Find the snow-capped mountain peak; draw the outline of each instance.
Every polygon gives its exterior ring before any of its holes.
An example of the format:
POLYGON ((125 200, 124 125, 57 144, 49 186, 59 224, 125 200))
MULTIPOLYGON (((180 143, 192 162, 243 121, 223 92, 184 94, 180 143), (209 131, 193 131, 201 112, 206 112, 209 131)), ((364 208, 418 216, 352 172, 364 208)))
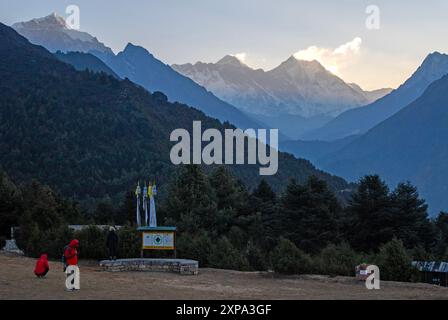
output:
POLYGON ((242 66, 248 67, 242 61, 235 56, 231 55, 227 55, 224 57, 215 64, 220 65, 228 65, 238 67, 244 67, 242 66))
POLYGON ((411 87, 416 85, 419 83, 423 83, 425 87, 431 82, 435 79, 439 79, 446 74, 446 70, 448 69, 448 55, 437 52, 433 52, 426 57, 421 65, 412 76, 412 77, 402 85, 406 87, 411 87))
POLYGON ((202 63, 178 65, 173 65, 174 69, 208 89, 222 99, 231 103, 246 112, 267 116, 278 115, 292 115, 306 117, 311 117, 320 115, 335 116, 349 109, 363 105, 370 102, 362 90, 356 90, 324 67, 316 60, 309 61, 297 59, 291 56, 274 69, 266 72, 260 69, 255 70, 242 63, 237 57, 228 55, 216 63, 202 63))
POLYGON ((130 56, 130 55, 134 56, 137 55, 141 57, 144 56, 142 57, 148 56, 153 57, 153 55, 146 49, 140 46, 136 45, 132 43, 128 43, 122 53, 123 54, 130 56))
POLYGON ((94 37, 87 33, 72 29, 68 25, 63 17, 54 12, 46 17, 34 19, 26 22, 21 22, 17 23, 12 26, 18 33, 25 37, 34 44, 42 45, 52 52, 60 51, 65 52, 73 51, 86 52, 97 52, 109 54, 113 54, 112 50, 99 41, 94 37))
POLYGON ((297 67, 297 66, 305 68, 312 69, 316 71, 322 71, 326 69, 316 60, 304 60, 298 59, 292 55, 292 56, 287 59, 286 61, 282 62, 278 68, 286 68, 297 67))
POLYGON ((292 56, 282 63, 276 68, 271 71, 273 73, 282 73, 286 72, 293 77, 303 77, 305 76, 309 78, 314 78, 318 74, 328 74, 328 76, 335 76, 331 72, 326 69, 316 60, 310 60, 312 61, 304 60, 300 60, 292 56))
POLYGON ((45 17, 33 19, 27 22, 20 22, 13 25, 12 27, 17 30, 28 28, 32 27, 36 29, 55 29, 53 28, 62 29, 69 29, 65 19, 61 16, 55 12, 54 12, 49 15, 45 17))

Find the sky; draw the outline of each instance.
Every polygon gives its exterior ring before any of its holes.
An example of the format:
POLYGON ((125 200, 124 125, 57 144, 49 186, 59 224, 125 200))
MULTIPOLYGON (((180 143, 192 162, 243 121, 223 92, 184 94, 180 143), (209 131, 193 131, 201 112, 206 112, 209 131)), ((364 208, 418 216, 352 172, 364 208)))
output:
POLYGON ((145 0, 110 1, 104 0, 41 0, 37 1, 21 0, 0 0, 0 22, 9 25, 17 22, 45 16, 55 11, 64 17, 67 6, 76 4, 80 9, 80 30, 88 32, 118 53, 130 42, 144 47, 165 63, 176 64, 203 62, 215 62, 227 54, 235 55, 253 68, 272 69, 293 55, 299 59, 311 60, 316 59, 328 69, 346 81, 356 83, 367 90, 389 87, 396 88, 406 80, 417 68, 428 54, 435 51, 448 53, 448 0, 442 0, 370 0, 317 0, 311 1, 291 0, 145 0))

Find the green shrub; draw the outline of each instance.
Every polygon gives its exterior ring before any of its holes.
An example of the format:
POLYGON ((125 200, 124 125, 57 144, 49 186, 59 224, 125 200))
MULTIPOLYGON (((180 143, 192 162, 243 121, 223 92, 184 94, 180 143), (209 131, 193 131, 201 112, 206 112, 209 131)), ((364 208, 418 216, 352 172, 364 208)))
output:
POLYGON ((269 266, 268 259, 267 255, 262 252, 262 250, 251 241, 248 241, 246 251, 246 257, 251 269, 258 271, 264 271, 268 270, 269 266))
POLYGON ((189 259, 193 259, 198 261, 201 267, 210 267, 210 263, 209 260, 211 253, 214 249, 212 241, 206 232, 202 232, 197 235, 193 236, 189 234, 185 233, 178 236, 177 241, 177 248, 178 256, 184 258, 189 259))
POLYGON ((28 256, 37 258, 44 253, 48 254, 49 258, 59 260, 63 253, 63 249, 73 238, 73 232, 65 225, 55 226, 46 230, 40 230, 36 223, 32 223, 26 228, 26 232, 20 232, 17 241, 18 245, 25 253, 28 256))
POLYGON ((230 241, 232 243, 233 247, 243 252, 247 244, 248 238, 247 233, 239 227, 237 226, 232 226, 226 236, 230 241))
POLYGON ((331 244, 322 250, 318 258, 319 264, 319 271, 323 274, 327 274, 331 276, 335 276, 339 275, 344 276, 353 276, 355 271, 355 267, 361 262, 361 259, 351 247, 348 244, 345 243, 338 245, 331 244))
POLYGON ((397 281, 407 282, 411 280, 415 274, 415 270, 411 264, 411 258, 408 254, 405 249, 402 241, 395 238, 389 242, 385 244, 381 247, 379 252, 375 259, 375 263, 380 269, 380 277, 382 280, 397 281))
POLYGON ((63 225, 55 229, 51 229, 47 232, 41 231, 43 245, 42 246, 42 253, 46 253, 53 259, 60 260, 63 254, 64 248, 74 238, 74 234, 73 230, 69 229, 68 226, 63 225))
POLYGON ((107 230, 102 230, 94 226, 90 226, 82 230, 75 232, 74 238, 79 239, 79 250, 80 254, 79 257, 83 259, 92 259, 101 260, 107 258, 108 254, 107 248, 106 244, 107 230))
POLYGON ((25 228, 21 227, 18 239, 17 240, 18 247, 23 250, 26 255, 32 257, 37 257, 40 253, 40 243, 41 239, 40 235, 40 231, 36 223, 31 223, 25 228))
MULTIPOLYGON (((100 260, 108 258, 108 250, 106 242, 108 230, 103 230, 93 226, 75 232, 64 225, 44 231, 40 230, 36 223, 31 223, 26 229, 26 233, 18 238, 19 247, 23 249, 28 256, 34 257, 38 257, 43 253, 47 253, 51 259, 59 260, 62 256, 64 247, 69 244, 72 239, 78 239, 80 243, 79 251, 81 259, 89 259, 100 260)), ((119 258, 136 258, 140 256, 141 244, 141 237, 139 232, 137 232, 135 228, 125 227, 117 232, 119 238, 117 252, 119 258)))
POLYGON ((431 261, 436 260, 433 255, 429 252, 424 249, 421 245, 418 245, 418 246, 409 251, 409 255, 411 256, 413 261, 431 261))
POLYGON ((439 260, 444 261, 448 261, 448 248, 446 248, 446 249, 442 255, 440 255, 439 254, 440 258, 439 260))
POLYGON ((312 260, 310 256, 306 254, 301 250, 296 247, 294 243, 286 239, 281 238, 278 245, 273 251, 271 255, 271 261, 275 272, 283 274, 303 274, 311 272, 312 268, 312 260))
POLYGON ((126 259, 127 258, 135 258, 140 257, 141 247, 142 245, 141 234, 133 227, 126 226, 118 231, 117 236, 118 234, 118 258, 126 259))
POLYGON ((250 269, 249 264, 245 257, 236 249, 226 237, 223 237, 218 240, 211 253, 209 259, 209 263, 211 268, 228 269, 246 271, 250 269))

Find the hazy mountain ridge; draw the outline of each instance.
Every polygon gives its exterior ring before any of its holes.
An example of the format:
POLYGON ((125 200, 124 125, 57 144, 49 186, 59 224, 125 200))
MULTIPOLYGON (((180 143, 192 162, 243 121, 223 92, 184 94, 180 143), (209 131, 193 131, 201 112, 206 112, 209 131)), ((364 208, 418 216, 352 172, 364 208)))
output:
POLYGON ((25 22, 21 22, 17 23, 12 26, 14 29, 33 43, 44 46, 48 50, 52 52, 60 51, 64 52, 86 52, 88 53, 97 51, 106 53, 113 54, 112 50, 107 47, 96 38, 85 32, 70 29, 67 25, 65 19, 55 13, 53 13, 48 16, 41 18, 35 19, 25 22))
POLYGON ((129 43, 124 50, 116 55, 98 56, 109 66, 122 78, 127 78, 152 92, 160 91, 167 95, 170 101, 188 104, 221 121, 228 121, 240 128, 260 128, 264 126, 243 113, 233 106, 219 99, 211 93, 190 79, 178 73, 169 66, 157 59, 143 47, 137 46, 129 43))
POLYGON ((320 161, 320 166, 324 169, 352 180, 356 180, 363 175, 371 173, 376 173, 384 177, 389 184, 393 185, 401 181, 409 180, 418 187, 423 197, 427 199, 432 213, 448 208, 448 199, 446 195, 448 191, 448 165, 446 161, 448 154, 448 75, 433 83, 426 89, 423 95, 391 117, 356 139, 341 149, 327 155, 320 161))
POLYGON ((306 118, 301 116, 295 115, 281 114, 277 115, 267 116, 255 114, 249 114, 253 118, 269 125, 274 128, 279 128, 281 133, 290 139, 281 139, 284 140, 293 140, 300 139, 300 137, 310 131, 321 127, 333 119, 332 117, 326 116, 317 116, 306 118))
POLYGON ((372 103, 381 98, 392 92, 394 90, 391 88, 383 88, 375 90, 367 91, 363 90, 360 86, 354 83, 348 83, 348 85, 359 92, 364 95, 369 102, 370 103, 372 103))
POLYGON ((216 63, 205 63, 199 62, 195 64, 173 65, 173 68, 211 91, 224 100, 229 102, 246 112, 265 116, 282 115, 286 114, 307 117, 319 116, 323 115, 334 116, 346 110, 369 102, 376 97, 381 95, 382 91, 369 94, 358 87, 356 89, 328 71, 318 61, 302 61, 291 57, 276 68, 269 71, 264 71, 260 69, 254 70, 232 56, 227 56, 216 63))
POLYGON ((87 33, 69 29, 66 24, 64 19, 56 14, 52 14, 46 17, 25 22, 17 23, 12 26, 22 35, 29 39, 32 43, 44 46, 50 51, 75 52, 91 53, 100 59, 122 78, 128 78, 132 81, 141 85, 151 92, 161 91, 168 96, 169 100, 188 104, 221 121, 228 121, 241 128, 259 128, 266 127, 226 102, 222 101, 190 79, 179 74, 170 67, 157 59, 145 49, 129 44, 123 52, 115 55, 112 50, 101 43, 94 37, 87 33), (134 58, 140 61, 130 61, 134 58))
POLYGON ((306 141, 302 140, 286 141, 282 141, 280 144, 280 151, 287 152, 292 154, 298 158, 302 158, 310 160, 313 163, 318 166, 320 165, 322 160, 329 155, 334 153, 340 150, 352 142, 356 140, 359 136, 351 136, 344 138, 333 141, 306 141))
POLYGON ((423 63, 405 83, 391 93, 369 105, 344 112, 324 126, 304 136, 305 140, 333 140, 343 138, 352 135, 357 135, 362 134, 393 115, 422 95, 429 85, 442 77, 448 73, 448 55, 436 52, 427 56, 423 63))
POLYGON ((119 76, 111 69, 101 60, 92 54, 79 52, 73 52, 63 53, 59 51, 54 54, 58 59, 73 66, 76 70, 80 71, 89 70, 93 72, 102 72, 112 76, 115 78, 119 79, 119 76))

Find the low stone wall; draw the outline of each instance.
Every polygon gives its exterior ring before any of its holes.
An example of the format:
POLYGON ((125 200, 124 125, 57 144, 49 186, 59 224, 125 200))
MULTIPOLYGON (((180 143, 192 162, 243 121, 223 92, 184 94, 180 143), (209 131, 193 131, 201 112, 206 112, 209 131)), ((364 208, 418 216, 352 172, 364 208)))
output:
POLYGON ((198 275, 199 264, 198 261, 181 259, 122 259, 120 260, 105 260, 100 262, 100 266, 103 271, 114 272, 144 271, 151 272, 168 272, 179 273, 182 275, 198 275))

